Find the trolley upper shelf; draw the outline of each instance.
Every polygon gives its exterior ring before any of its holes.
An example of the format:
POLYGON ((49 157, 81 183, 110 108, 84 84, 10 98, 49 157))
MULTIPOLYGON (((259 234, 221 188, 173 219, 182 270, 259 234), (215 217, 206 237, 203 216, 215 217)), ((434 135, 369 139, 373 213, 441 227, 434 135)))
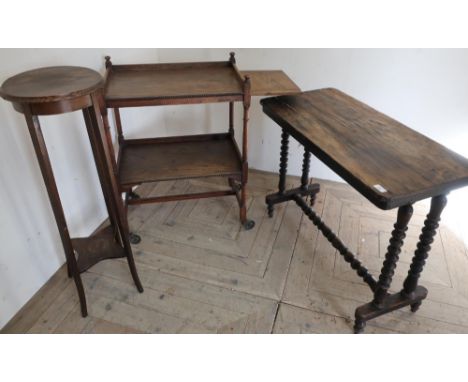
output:
POLYGON ((108 60, 105 93, 106 107, 124 107, 197 103, 228 102, 242 101, 245 93, 244 87, 245 75, 250 78, 250 89, 251 95, 273 95, 298 93, 301 89, 283 72, 278 70, 266 71, 252 71, 240 72, 234 63, 229 61, 223 62, 178 63, 158 64, 123 65, 113 65, 108 60))

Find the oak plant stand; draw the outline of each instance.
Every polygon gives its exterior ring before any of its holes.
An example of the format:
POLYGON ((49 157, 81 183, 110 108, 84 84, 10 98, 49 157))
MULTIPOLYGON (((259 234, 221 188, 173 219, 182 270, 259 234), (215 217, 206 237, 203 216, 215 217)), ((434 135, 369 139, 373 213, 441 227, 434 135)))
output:
POLYGON ((108 132, 104 127, 101 115, 103 79, 100 74, 90 69, 80 67, 63 66, 37 69, 19 74, 6 80, 0 89, 0 96, 13 103, 14 109, 24 115, 51 204, 65 253, 69 277, 73 278, 78 292, 82 316, 87 317, 87 308, 84 290, 80 274, 98 262, 105 259, 126 257, 134 281, 139 292, 144 292, 137 273, 129 240, 128 227, 116 180, 111 168, 112 156, 106 144, 108 132), (90 237, 71 239, 65 217, 44 138, 41 129, 38 116, 59 114, 82 110, 98 174, 111 225, 90 237))
POLYGON ((301 208, 304 213, 338 251, 369 287, 374 295, 373 300, 355 310, 354 333, 362 333, 367 321, 389 312, 408 306, 415 313, 429 292, 417 283, 426 261, 450 190, 468 185, 468 160, 398 122, 341 92, 335 89, 322 89, 294 95, 265 99, 261 101, 265 113, 282 127, 279 191, 266 197, 268 212, 272 216, 275 204, 292 200, 301 208), (377 207, 384 210, 398 208, 397 217, 379 278, 374 278, 368 270, 320 218, 313 209, 315 198, 320 189, 318 184, 308 184, 310 157, 312 153, 327 165, 377 207), (409 271, 400 292, 389 293, 391 283, 413 209, 412 204, 425 198, 432 198, 430 210, 424 223, 409 271), (304 147, 301 187, 285 191, 285 180, 287 168, 288 145, 290 135, 304 147), (309 196, 310 206, 303 198, 309 196))
MULTIPOLYGON (((153 203, 234 195, 238 200, 241 225, 248 230, 254 227, 255 222, 247 218, 246 191, 248 176, 248 121, 252 95, 271 95, 296 93, 301 90, 281 71, 253 71, 242 73, 237 68, 234 53, 230 53, 229 61, 213 62, 153 64, 135 65, 113 65, 110 58, 106 57, 105 105, 114 112, 119 147, 116 161, 111 164, 118 181, 119 191, 125 194, 125 206, 139 204, 153 203), (222 133, 178 136, 160 138, 128 139, 124 137, 119 108, 133 107, 216 103, 229 103, 228 131, 222 133), (141 197, 133 191, 133 187, 146 183, 183 179, 203 178, 204 177, 225 177, 228 181, 226 190, 187 194, 141 197), (234 102, 241 102, 243 107, 242 134, 242 145, 239 149, 234 136, 234 102)), ((141 239, 135 234, 131 234, 131 243, 138 243, 141 239)), ((106 129, 110 128, 106 110, 103 114, 106 129)), ((113 150, 112 139, 107 144, 113 150)))

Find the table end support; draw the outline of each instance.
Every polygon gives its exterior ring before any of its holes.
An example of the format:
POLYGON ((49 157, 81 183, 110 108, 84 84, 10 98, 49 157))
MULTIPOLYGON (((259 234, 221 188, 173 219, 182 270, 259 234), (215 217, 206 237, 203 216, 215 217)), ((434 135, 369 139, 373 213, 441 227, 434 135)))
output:
POLYGON ((412 205, 407 205, 399 208, 398 210, 397 221, 394 225, 394 229, 392 232, 389 244, 376 289, 374 295, 373 303, 378 307, 382 304, 388 293, 399 257, 404 241, 409 222, 413 214, 413 209, 412 205))
POLYGON ((413 307, 419 308, 422 302, 427 296, 428 292, 426 288, 422 286, 417 286, 412 296, 408 296, 400 292, 392 294, 388 294, 378 307, 374 302, 370 302, 357 308, 355 312, 355 316, 354 333, 362 333, 365 327, 366 323, 370 320, 385 314, 402 308, 408 306, 410 306, 413 311, 413 307))
MULTIPOLYGON (((310 184, 305 187, 299 187, 288 190, 281 193, 279 192, 267 195, 265 199, 265 203, 267 204, 267 208, 269 217, 273 217, 274 205, 276 204, 293 200, 295 196, 304 197, 309 197, 310 199, 315 201, 317 195, 320 191, 320 184, 314 183, 315 184, 310 184)), ((313 204, 311 201, 311 205, 313 204)))
MULTIPOLYGON (((425 220, 416 250, 407 276, 403 284, 403 288, 401 294, 409 297, 413 296, 418 287, 418 281, 427 259, 438 228, 441 214, 447 203, 447 199, 446 195, 440 195, 432 198, 430 210, 425 220)), ((422 303, 416 303, 411 306, 411 312, 416 312, 422 303)))

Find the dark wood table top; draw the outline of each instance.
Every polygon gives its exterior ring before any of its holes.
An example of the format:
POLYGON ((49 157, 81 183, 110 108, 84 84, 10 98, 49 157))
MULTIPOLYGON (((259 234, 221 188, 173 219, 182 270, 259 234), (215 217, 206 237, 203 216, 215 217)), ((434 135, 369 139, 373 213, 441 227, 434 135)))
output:
POLYGON ((103 86, 103 77, 97 72, 86 67, 63 66, 58 66, 54 67, 46 67, 24 72, 7 79, 0 88, 0 96, 9 101, 21 103, 29 103, 54 102, 83 96, 88 94, 102 86, 103 86))
POLYGON ((264 112, 340 176, 378 207, 382 209, 390 209, 438 195, 447 193, 452 189, 468 185, 468 159, 454 152, 434 141, 338 90, 329 88, 292 95, 265 99, 261 101, 264 112))

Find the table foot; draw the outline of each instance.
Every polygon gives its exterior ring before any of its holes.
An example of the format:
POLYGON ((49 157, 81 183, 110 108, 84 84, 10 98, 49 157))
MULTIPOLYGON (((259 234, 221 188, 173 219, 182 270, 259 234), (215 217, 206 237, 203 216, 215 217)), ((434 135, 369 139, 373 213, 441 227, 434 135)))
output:
POLYGON ((85 301, 82 303, 81 299, 80 302, 80 308, 82 317, 85 318, 88 316, 87 305, 86 306, 86 301, 85 301))
POLYGON ((131 273, 133 279, 137 289, 139 293, 143 293, 144 291, 144 289, 138 275, 133 257, 133 255, 129 255, 131 256, 127 256, 127 259, 128 263, 131 273))
POLYGON ((316 199, 318 192, 317 193, 311 194, 309 198, 310 208, 314 207, 316 199))
POLYGON ((268 203, 267 201, 267 209, 268 215, 271 219, 273 217, 274 209, 274 205, 272 203, 268 203))
POLYGON ((141 236, 140 236, 137 234, 133 233, 129 233, 129 240, 131 244, 135 245, 140 243, 141 241, 141 236))
POLYGON ((416 312, 417 312, 422 304, 422 301, 420 301, 410 305, 411 312, 415 313, 416 312))
POLYGON ((365 321, 358 319, 356 319, 354 325, 353 329, 355 334, 359 334, 363 333, 364 329, 365 329, 366 323, 365 321))

